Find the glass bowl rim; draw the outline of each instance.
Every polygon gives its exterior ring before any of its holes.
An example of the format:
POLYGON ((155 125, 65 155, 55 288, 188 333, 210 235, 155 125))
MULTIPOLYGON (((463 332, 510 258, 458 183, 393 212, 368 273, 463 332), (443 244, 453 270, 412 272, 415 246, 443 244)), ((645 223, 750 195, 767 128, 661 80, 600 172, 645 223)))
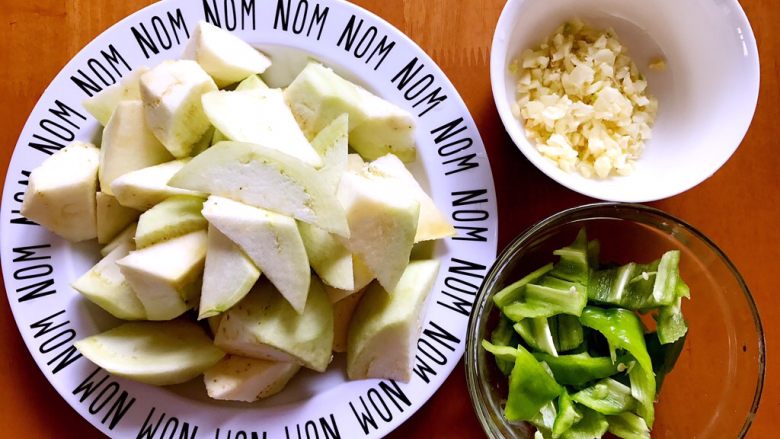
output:
POLYGON ((680 226, 707 245, 723 262, 738 282, 751 313, 758 337, 758 376, 753 400, 739 434, 739 438, 745 437, 753 422, 759 407, 764 385, 766 364, 766 345, 763 327, 757 305, 744 279, 728 256, 708 237, 690 224, 674 216, 659 209, 641 204, 614 202, 597 202, 565 209, 546 218, 527 228, 513 239, 501 252, 485 277, 477 294, 467 330, 467 339, 464 363, 468 390, 472 406, 485 433, 492 437, 497 432, 493 430, 494 424, 489 420, 488 409, 481 402, 484 397, 477 375, 477 357, 479 342, 475 337, 478 321, 488 301, 488 287, 494 285, 497 277, 507 266, 520 245, 550 225, 569 217, 591 212, 599 212, 612 209, 614 213, 610 216, 603 214, 595 217, 622 219, 618 216, 620 212, 631 211, 668 220, 680 226))

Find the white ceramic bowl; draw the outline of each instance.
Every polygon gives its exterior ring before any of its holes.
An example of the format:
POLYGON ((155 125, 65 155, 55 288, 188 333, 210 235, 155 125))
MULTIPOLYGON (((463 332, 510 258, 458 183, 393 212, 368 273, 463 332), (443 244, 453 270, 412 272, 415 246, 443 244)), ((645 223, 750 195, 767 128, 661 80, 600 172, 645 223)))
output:
POLYGON ((494 98, 505 128, 517 146, 533 164, 562 185, 586 195, 603 200, 630 202, 648 202, 673 196, 694 187, 715 173, 736 150, 748 129, 756 107, 760 81, 759 60, 755 39, 744 12, 736 0, 509 0, 500 17, 493 40, 491 58, 491 78, 494 98), (627 177, 613 177, 605 180, 587 179, 576 173, 564 172, 553 162, 540 155, 526 136, 520 121, 513 116, 511 106, 515 96, 515 78, 508 71, 509 64, 522 50, 536 46, 564 22, 576 17, 600 28, 612 27, 629 50, 629 54, 648 79, 650 92, 659 100, 659 111, 653 131, 653 139, 648 142, 633 174, 627 177), (649 60, 658 56, 666 58, 667 68, 662 73, 648 69, 649 60))

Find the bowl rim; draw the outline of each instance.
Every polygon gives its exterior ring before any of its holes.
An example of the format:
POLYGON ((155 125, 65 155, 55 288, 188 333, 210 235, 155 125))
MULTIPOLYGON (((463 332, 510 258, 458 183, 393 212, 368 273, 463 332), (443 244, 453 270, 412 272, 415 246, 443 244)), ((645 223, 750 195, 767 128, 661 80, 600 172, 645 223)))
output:
POLYGON ((640 213, 658 217, 674 222, 704 242, 722 260, 738 282, 751 313, 758 336, 758 375, 753 400, 738 437, 744 438, 751 426, 759 408, 764 386, 766 370, 766 346, 765 335, 758 307, 744 279, 734 264, 722 250, 711 239, 687 222, 659 209, 640 204, 613 202, 597 202, 569 208, 552 215, 527 228, 513 239, 500 253, 486 275, 477 294, 468 324, 466 346, 464 360, 467 385, 472 407, 485 433, 491 437, 495 437, 494 425, 488 422, 488 411, 485 405, 480 403, 482 394, 477 373, 477 354, 481 342, 474 337, 478 320, 489 300, 488 285, 493 285, 497 276, 506 265, 518 247, 548 225, 568 216, 610 209, 614 210, 614 216, 623 211, 633 210, 640 213))
MULTIPOLYGON (((745 113, 744 126, 739 128, 738 141, 724 149, 724 154, 712 169, 702 173, 701 177, 684 184, 649 194, 642 195, 608 194, 598 185, 593 189, 580 187, 570 173, 561 170, 548 159, 540 154, 532 143, 523 135, 524 129, 521 124, 516 133, 508 127, 519 122, 512 113, 510 104, 498 98, 504 95, 502 90, 505 86, 506 70, 500 61, 509 57, 505 50, 509 40, 504 36, 515 24, 510 21, 511 11, 530 0, 508 0, 503 8, 494 31, 489 61, 491 89, 495 105, 505 131, 514 144, 531 163, 548 177, 564 187, 584 195, 600 200, 616 202, 637 203, 651 202, 668 198, 685 192, 699 185, 711 177, 724 166, 740 147, 751 126, 757 110, 761 81, 761 69, 760 56, 754 32, 747 16, 738 0, 726 0, 722 1, 736 14, 736 20, 741 23, 743 39, 747 51, 755 56, 751 56, 753 75, 746 79, 751 104, 749 112, 745 113)), ((629 177, 611 177, 613 178, 631 178, 629 177)))

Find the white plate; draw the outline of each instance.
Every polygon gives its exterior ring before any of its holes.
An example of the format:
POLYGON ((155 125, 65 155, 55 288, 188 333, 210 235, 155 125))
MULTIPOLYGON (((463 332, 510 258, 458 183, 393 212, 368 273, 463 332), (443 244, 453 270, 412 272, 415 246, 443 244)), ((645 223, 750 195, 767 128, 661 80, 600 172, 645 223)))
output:
POLYGON ((106 435, 117 437, 312 438, 382 437, 410 417, 440 386, 462 356, 469 313, 479 284, 496 255, 497 221, 495 193, 489 164, 479 133, 462 100, 442 72, 419 47, 383 20, 353 5, 339 1, 206 1, 169 0, 150 6, 115 25, 80 52, 53 81, 33 111, 21 135, 9 167, 0 214, 0 249, 7 293, 19 329, 38 366, 63 398, 80 414, 106 435), (74 139, 97 141, 98 125, 79 104, 87 97, 88 84, 110 83, 133 68, 179 57, 189 32, 207 15, 254 45, 272 49, 272 55, 282 54, 282 46, 303 50, 417 115, 419 159, 414 171, 428 186, 438 206, 449 214, 458 228, 460 239, 449 239, 436 248, 443 266, 431 296, 412 381, 407 384, 376 380, 346 382, 340 357, 324 375, 309 373, 298 376, 282 394, 258 404, 230 404, 207 400, 201 379, 174 388, 157 388, 110 376, 84 358, 72 346, 74 341, 115 325, 116 321, 81 297, 68 285, 97 260, 97 244, 71 245, 35 225, 24 224, 18 212, 26 186, 25 174, 49 156, 44 150, 74 139), (212 4, 218 5, 218 16, 203 9, 212 4))

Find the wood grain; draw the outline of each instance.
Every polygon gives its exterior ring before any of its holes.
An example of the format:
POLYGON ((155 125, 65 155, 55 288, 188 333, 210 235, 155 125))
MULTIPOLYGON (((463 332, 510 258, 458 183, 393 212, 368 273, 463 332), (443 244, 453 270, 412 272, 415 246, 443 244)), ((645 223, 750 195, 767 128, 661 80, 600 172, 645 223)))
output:
MULTIPOLYGON (((742 0, 757 37, 762 64, 761 94, 755 120, 741 148, 716 175, 691 191, 653 205, 685 219, 713 239, 728 254, 744 276, 757 301, 765 327, 769 356, 763 400, 749 437, 758 438, 776 437, 776 426, 780 411, 780 357, 773 354, 780 336, 780 297, 776 289, 777 259, 780 248, 780 156, 776 145, 780 136, 780 98, 778 61, 780 54, 780 41, 775 28, 780 20, 780 4, 771 0, 742 0)), ((556 211, 591 201, 554 183, 535 169, 511 143, 501 126, 492 101, 487 63, 492 32, 504 1, 500 0, 361 0, 357 3, 388 20, 412 38, 436 60, 461 93, 477 123, 486 144, 498 189, 501 247, 528 226, 556 211)), ((31 109, 53 76, 83 46, 109 25, 148 4, 150 0, 38 0, 34 2, 0 0, 0 84, 0 149, 0 169, 6 168, 16 140, 31 109)), ((59 438, 96 437, 100 434, 83 420, 54 392, 30 357, 13 322, 5 294, 0 294, 0 423, 3 437, 59 438)), ((434 398, 390 437, 399 438, 467 438, 483 436, 469 403, 463 369, 460 364, 434 398)))

